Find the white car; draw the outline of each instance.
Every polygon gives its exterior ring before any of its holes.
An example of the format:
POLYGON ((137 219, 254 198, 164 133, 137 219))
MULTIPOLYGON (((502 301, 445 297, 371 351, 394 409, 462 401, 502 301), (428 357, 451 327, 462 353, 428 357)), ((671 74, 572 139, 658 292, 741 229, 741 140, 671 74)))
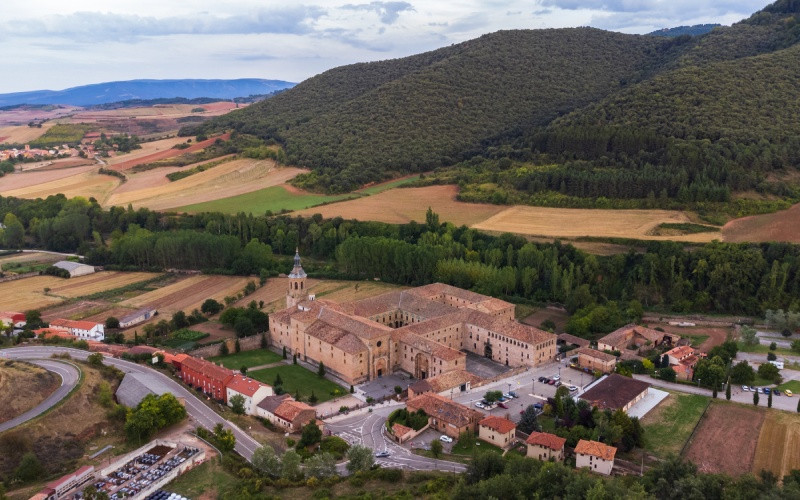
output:
POLYGON ((741 387, 743 391, 745 391, 749 392, 750 390, 748 386, 744 385, 741 386, 741 387))
POLYGON ((483 409, 484 407, 484 406, 480 401, 475 403, 475 407, 483 409))
POLYGON ((560 380, 560 375, 556 375, 552 377, 551 378, 551 379, 556 381, 560 380))
POLYGON ((514 396, 511 395, 507 393, 503 395, 504 399, 505 397, 507 401, 508 400, 514 399, 514 396))
POLYGON ((570 392, 574 392, 578 390, 578 387, 573 385, 569 385, 568 388, 570 392))
POLYGON ((443 442, 446 443, 452 443, 454 439, 446 435, 441 435, 439 439, 443 442))

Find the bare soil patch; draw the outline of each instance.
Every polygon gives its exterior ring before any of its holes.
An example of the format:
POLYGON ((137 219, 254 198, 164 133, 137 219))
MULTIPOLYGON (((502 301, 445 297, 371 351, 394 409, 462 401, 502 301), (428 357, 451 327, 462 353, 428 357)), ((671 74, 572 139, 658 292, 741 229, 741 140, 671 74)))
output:
POLYGON ((537 328, 541 328, 541 324, 546 320, 550 320, 554 322, 556 326, 556 332, 560 333, 564 332, 569 318, 567 311, 560 309, 542 308, 528 316, 521 322, 537 328))
POLYGON ((772 241, 796 243, 800 243, 800 204, 796 204, 789 209, 770 214, 751 216, 733 220, 729 222, 723 227, 722 232, 725 241, 736 242, 767 242, 772 241))
POLYGON ((42 319, 48 322, 59 318, 75 320, 85 319, 87 315, 102 310, 106 310, 111 307, 110 303, 106 301, 79 301, 49 308, 42 312, 42 319))
POLYGON ((685 458, 695 463, 702 473, 722 473, 735 476, 751 472, 760 435, 766 412, 762 409, 751 408, 737 404, 716 402, 711 405, 698 426, 685 453, 685 458))
POLYGON ((0 363, 0 422, 5 422, 18 416, 38 405, 60 386, 61 381, 59 376, 36 365, 18 361, 7 360, 0 363))
POLYGON ((217 139, 226 140, 230 138, 230 134, 224 134, 224 135, 213 137, 204 141, 193 143, 189 148, 183 149, 176 149, 172 148, 136 158, 130 159, 109 166, 114 170, 121 171, 129 170, 135 166, 156 161, 174 157, 187 153, 195 152, 201 150, 214 143, 217 139))
POLYGON ((758 444, 752 470, 754 474, 759 474, 761 470, 769 470, 779 478, 785 477, 792 469, 800 469, 800 417, 790 413, 775 411, 768 411, 758 440, 758 444))
POLYGON ((195 308, 199 309, 203 302, 210 297, 222 302, 225 296, 236 296, 251 278, 222 276, 199 276, 188 277, 171 284, 124 301, 118 304, 123 307, 139 308, 147 306, 156 308, 162 316, 170 317, 174 312, 181 310, 189 314, 195 308))
POLYGON ((0 257, 0 270, 4 264, 13 263, 43 263, 56 262, 63 259, 63 256, 41 252, 26 252, 8 256, 0 257))
MULTIPOLYGON (((26 125, 16 126, 9 126, 0 128, 0 136, 4 137, 3 142, 14 144, 15 143, 24 144, 32 141, 40 137, 50 129, 54 124, 54 122, 49 122, 44 124, 41 128, 35 127, 30 127, 26 125)), ((0 112, 0 116, 2 116, 7 112, 0 112)))
POLYGON ((667 323, 660 323, 658 324, 652 323, 648 326, 652 328, 659 327, 663 328, 665 331, 679 335, 708 336, 708 339, 699 345, 698 348, 701 352, 707 352, 712 348, 725 342, 732 331, 732 328, 720 327, 682 327, 671 325, 667 323))
POLYGON ((451 222, 457 225, 470 225, 478 223, 502 211, 503 207, 494 205, 466 203, 456 200, 458 189, 455 185, 437 185, 418 188, 401 188, 391 189, 371 196, 314 207, 296 212, 299 215, 312 215, 318 213, 329 219, 338 216, 348 219, 372 220, 390 223, 407 223, 411 221, 424 222, 428 207, 438 214, 441 222, 451 222))
POLYGON ((191 330, 207 333, 211 335, 202 340, 202 344, 207 344, 219 340, 235 337, 235 332, 232 330, 225 327, 220 323, 216 321, 210 321, 198 324, 197 324, 190 327, 191 330))

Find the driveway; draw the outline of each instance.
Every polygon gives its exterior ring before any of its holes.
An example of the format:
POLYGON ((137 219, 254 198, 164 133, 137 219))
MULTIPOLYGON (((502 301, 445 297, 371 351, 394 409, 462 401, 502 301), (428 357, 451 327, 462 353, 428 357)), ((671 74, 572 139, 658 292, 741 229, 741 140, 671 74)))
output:
MULTIPOLYGON (((43 368, 60 376, 62 381, 60 387, 37 406, 18 416, 10 420, 0 424, 0 433, 20 425, 40 415, 55 405, 63 399, 74 389, 78 382, 80 377, 80 372, 75 366, 66 362, 53 360, 31 360, 30 362, 43 368)), ((0 357, 3 357, 3 351, 0 351, 0 357)))
MULTIPOLYGON (((235 450, 246 459, 250 461, 255 450, 261 446, 258 442, 236 426, 223 418, 198 399, 194 392, 188 390, 174 380, 162 373, 146 366, 115 358, 105 357, 104 363, 117 368, 126 373, 136 373, 149 374, 159 379, 161 383, 167 387, 173 395, 185 399, 185 407, 190 418, 203 427, 211 429, 218 423, 233 431, 236 439, 235 450)), ((36 346, 34 347, 22 347, 0 350, 0 357, 31 361, 38 360, 49 361, 52 354, 66 353, 76 359, 85 360, 92 352, 69 348, 36 346)))

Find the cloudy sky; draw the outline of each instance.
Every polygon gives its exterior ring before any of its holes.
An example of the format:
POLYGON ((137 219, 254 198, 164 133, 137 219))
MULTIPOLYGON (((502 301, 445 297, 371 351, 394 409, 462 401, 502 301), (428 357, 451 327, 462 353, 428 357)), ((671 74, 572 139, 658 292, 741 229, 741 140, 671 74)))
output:
POLYGON ((104 0, 2 0, 3 27, 0 31, 0 48, 3 64, 0 92, 63 88, 97 82, 143 78, 229 78, 252 77, 300 81, 332 67, 348 63, 400 57, 456 43, 502 29, 590 26, 629 33, 645 33, 664 27, 709 23, 731 24, 772 2, 768 0, 423 0, 378 1, 352 0, 104 0))

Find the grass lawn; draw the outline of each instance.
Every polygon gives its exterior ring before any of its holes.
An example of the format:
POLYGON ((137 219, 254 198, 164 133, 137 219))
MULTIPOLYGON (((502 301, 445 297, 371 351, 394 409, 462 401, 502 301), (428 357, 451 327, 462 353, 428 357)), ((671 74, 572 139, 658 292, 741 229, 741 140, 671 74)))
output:
POLYGON ((781 391, 790 390, 792 393, 797 395, 800 394, 800 381, 796 380, 792 380, 785 382, 776 387, 781 391))
POLYGON ((225 356, 217 356, 208 359, 216 363, 220 363, 227 368, 237 370, 244 366, 250 368, 255 366, 259 366, 277 362, 282 359, 280 355, 268 350, 260 349, 245 351, 225 356))
POLYGON ((502 454, 504 450, 492 444, 482 440, 474 439, 465 443, 460 439, 453 447, 451 451, 452 455, 465 455, 472 456, 474 452, 486 451, 490 451, 502 454))
POLYGON ((744 352, 753 353, 757 353, 766 354, 770 352, 774 352, 775 354, 790 355, 795 355, 799 354, 789 349, 778 347, 776 350, 770 351, 769 344, 765 344, 747 345, 742 342, 738 342, 739 351, 744 352))
POLYGON ((316 373, 310 371, 299 365, 283 365, 276 367, 248 372, 248 376, 268 384, 272 385, 277 375, 281 375, 284 391, 294 396, 298 390, 302 399, 306 402, 313 391, 320 403, 347 394, 348 390, 324 378, 318 377, 316 373))
POLYGON ((669 453, 678 454, 684 445, 708 404, 709 398, 704 396, 672 393, 642 420, 642 425, 644 430, 645 448, 656 455, 664 456, 669 453))
POLYGON ((196 212, 219 212, 233 214, 240 212, 262 214, 267 211, 278 212, 282 210, 299 210, 330 202, 346 199, 355 196, 351 194, 331 196, 312 194, 293 194, 280 185, 267 188, 240 195, 207 202, 189 205, 175 209, 177 211, 196 212))
POLYGON ((540 414, 538 418, 538 421, 542 428, 542 432, 554 433, 555 427, 554 419, 550 417, 540 414))
POLYGON ((767 379, 761 378, 756 375, 756 377, 751 385, 751 386, 762 387, 775 385, 773 381, 767 379))
POLYGON ((166 491, 177 493, 188 498, 199 498, 204 494, 203 498, 235 498, 238 491, 239 479, 235 477, 223 469, 219 462, 219 458, 214 458, 181 475, 164 487, 166 491), (216 495, 210 495, 213 491, 216 495))
POLYGON ((696 335, 684 333, 680 336, 688 338, 691 340, 691 346, 696 348, 698 347, 709 338, 709 335, 698 334, 696 335))

